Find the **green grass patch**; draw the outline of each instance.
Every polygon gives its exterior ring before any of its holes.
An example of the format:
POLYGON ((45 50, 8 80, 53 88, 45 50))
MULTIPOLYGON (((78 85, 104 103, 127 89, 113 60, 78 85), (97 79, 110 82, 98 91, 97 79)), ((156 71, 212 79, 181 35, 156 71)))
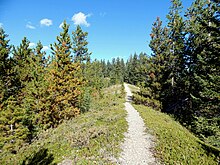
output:
POLYGON ((153 133, 156 138, 156 156, 166 164, 173 165, 178 165, 176 164, 185 165, 192 165, 196 164, 201 165, 219 165, 219 152, 213 152, 207 149, 205 145, 196 137, 185 128, 182 126, 171 117, 163 113, 153 110, 152 109, 142 105, 134 105, 135 109, 138 110, 144 121, 146 125, 153 133))
POLYGON ((124 137, 123 133, 127 131, 127 123, 125 119, 126 113, 124 109, 124 92, 121 91, 122 87, 118 86, 114 86, 105 89, 102 96, 97 96, 93 99, 90 111, 82 114, 78 117, 63 123, 58 127, 54 129, 49 129, 41 133, 35 141, 30 145, 22 147, 17 154, 5 153, 0 153, 0 164, 56 164, 65 160, 70 162, 73 164, 111 164, 114 159, 119 157, 119 153, 121 152, 120 145, 124 137))

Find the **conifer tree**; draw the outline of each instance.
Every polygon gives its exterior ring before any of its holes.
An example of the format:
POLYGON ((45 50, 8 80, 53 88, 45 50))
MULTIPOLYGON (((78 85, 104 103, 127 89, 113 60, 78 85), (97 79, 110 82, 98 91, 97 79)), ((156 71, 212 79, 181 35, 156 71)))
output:
MULTIPOLYGON (((182 107, 182 103, 186 98, 185 96, 184 98, 185 92, 185 87, 183 76, 185 68, 185 44, 184 46, 185 40, 185 24, 181 15, 182 9, 182 4, 180 0, 172 0, 172 5, 171 5, 169 14, 167 16, 169 22, 168 23, 168 27, 169 31, 168 32, 170 49, 169 58, 169 69, 168 67, 169 76, 165 83, 166 83, 166 87, 163 91, 165 96, 166 96, 163 101, 163 108, 167 111, 172 111, 172 107, 176 110, 178 106, 179 111, 182 107)), ((180 114, 183 112, 175 112, 180 114)))
POLYGON ((195 122, 196 128, 195 126, 194 131, 207 141, 212 143, 215 145, 220 146, 220 143, 217 144, 218 139, 219 135, 219 127, 217 127, 219 120, 219 115, 220 95, 219 96, 220 87, 219 80, 220 76, 219 71, 220 53, 220 47, 219 38, 220 34, 219 27, 220 23, 219 14, 219 2, 217 1, 196 0, 188 10, 187 14, 188 20, 187 29, 188 33, 187 44, 188 48, 186 52, 187 52, 187 56, 188 78, 190 101, 190 107, 193 111, 192 114, 198 122, 195 122), (209 122, 209 127, 205 126, 209 122))
POLYGON ((111 66, 110 77, 110 83, 112 84, 116 84, 117 82, 117 80, 116 71, 117 73, 116 68, 116 59, 114 58, 112 58, 111 66))
POLYGON ((69 34, 68 35, 69 30, 69 26, 64 20, 63 28, 63 32, 60 33, 60 36, 57 36, 57 43, 54 43, 51 47, 54 57, 49 70, 49 75, 47 79, 49 83, 48 93, 49 93, 47 100, 49 100, 49 107, 46 112, 42 112, 41 116, 43 116, 40 121, 44 126, 45 128, 52 127, 56 126, 65 119, 69 119, 76 116, 80 114, 79 105, 79 97, 81 93, 80 88, 82 84, 82 80, 79 76, 81 69, 79 63, 73 63, 71 59, 72 59, 71 54, 71 40, 69 34))
POLYGON ((105 72, 107 72, 107 68, 105 60, 101 60, 100 63, 101 61, 101 66, 103 75, 105 78, 107 73, 105 72))
POLYGON ((162 26, 162 22, 159 17, 158 17, 152 28, 150 46, 153 52, 151 60, 150 74, 149 72, 148 77, 148 86, 151 88, 154 100, 155 99, 160 99, 162 91, 162 88, 164 84, 168 77, 167 72, 169 59, 168 50, 166 49, 169 49, 169 42, 167 42, 168 38, 168 32, 167 28, 163 28, 162 26))
POLYGON ((25 109, 21 108, 18 104, 17 102, 17 98, 14 97, 16 96, 10 96, 4 103, 5 105, 3 109, 1 109, 0 116, 0 132, 1 130, 0 139, 0 148, 4 150, 9 151, 13 153, 16 153, 20 146, 25 142, 29 142, 29 137, 31 133, 29 131, 28 127, 27 127, 29 123, 29 116, 27 116, 25 109))
POLYGON ((138 84, 139 70, 138 72, 139 62, 138 55, 135 53, 134 55, 130 55, 130 57, 127 62, 126 64, 126 68, 125 81, 132 84, 136 85, 138 84))
POLYGON ((139 73, 139 77, 138 80, 139 78, 138 86, 143 86, 143 84, 146 84, 147 80, 148 71, 149 65, 149 59, 147 55, 145 53, 141 52, 139 55, 139 64, 138 69, 139 73))
POLYGON ((112 66, 109 60, 107 60, 106 67, 106 73, 105 77, 110 77, 110 71, 111 73, 112 66))
POLYGON ((91 64, 91 57, 90 57, 92 53, 90 53, 87 46, 88 46, 87 35, 88 37, 88 32, 84 32, 80 26, 78 25, 75 31, 72 32, 73 46, 72 45, 73 51, 73 60, 75 63, 79 63, 82 71, 80 76, 79 74, 79 76, 83 81, 84 82, 84 86, 81 91, 81 97, 80 106, 82 111, 87 111, 89 108, 90 95, 89 84, 93 83, 95 81, 91 80, 90 73, 91 75, 93 71, 90 71, 90 68, 93 67, 93 64, 91 64), (88 105, 87 106, 87 108, 83 108, 85 107, 84 104, 88 105))
POLYGON ((12 82, 11 77, 10 79, 11 71, 11 59, 9 59, 9 55, 11 48, 11 46, 9 44, 9 40, 7 40, 8 35, 4 33, 6 32, 1 28, 0 29, 0 92, 0 104, 10 96, 10 86, 12 82))
POLYGON ((36 48, 33 53, 29 59, 29 66, 26 71, 29 73, 29 77, 31 77, 31 80, 27 83, 22 91, 25 95, 22 105, 28 108, 32 118, 31 119, 31 124, 29 127, 29 131, 33 133, 30 138, 31 140, 33 137, 37 130, 40 126, 38 122, 40 118, 41 118, 40 113, 46 109, 45 100, 46 96, 48 95, 46 91, 48 87, 48 83, 45 78, 47 73, 46 74, 47 61, 45 58, 45 54, 47 54, 43 51, 42 50, 43 46, 40 41, 39 43, 38 41, 36 48))
POLYGON ((88 34, 87 32, 83 32, 82 28, 78 25, 75 32, 74 31, 72 32, 73 36, 73 46, 74 60, 75 62, 79 62, 81 63, 85 61, 87 62, 90 61, 90 57, 91 53, 88 52, 87 44, 88 46, 87 38, 88 34))
POLYGON ((124 81, 128 83, 132 84, 131 79, 130 77, 132 72, 131 73, 132 61, 133 57, 131 54, 130 56, 126 63, 126 70, 124 78, 124 81))
POLYGON ((30 130, 30 126, 32 125, 32 117, 30 109, 27 104, 24 104, 24 99, 27 95, 27 93, 23 91, 26 85, 30 81, 30 76, 28 72, 29 62, 29 58, 31 54, 31 49, 29 49, 29 42, 25 37, 19 47, 15 48, 13 52, 13 64, 12 68, 10 72, 14 76, 10 77, 12 81, 16 82, 13 86, 13 92, 4 103, 2 109, 0 116, 0 125, 3 136, 1 139, 1 143, 3 141, 5 145, 4 146, 5 149, 9 148, 12 152, 16 152, 16 148, 20 145, 25 142, 30 142, 30 137, 32 133, 30 130))
POLYGON ((104 85, 103 83, 104 81, 104 77, 102 63, 99 61, 95 59, 91 64, 89 68, 85 69, 89 71, 90 72, 85 75, 88 75, 88 85, 89 87, 93 87, 96 90, 100 92, 100 91, 104 85))
POLYGON ((145 74, 145 79, 146 79, 140 86, 140 91, 138 95, 134 95, 135 102, 150 106, 154 108, 159 110, 161 108, 160 103, 162 96, 163 98, 163 93, 162 89, 165 88, 165 84, 163 84, 167 81, 169 74, 168 70, 169 68, 169 64, 168 64, 170 59, 169 56, 169 47, 168 30, 165 26, 165 28, 162 27, 162 22, 159 17, 158 17, 156 21, 153 24, 152 31, 150 35, 151 37, 150 46, 153 52, 152 56, 144 62, 145 64, 145 70, 143 71, 145 74))
POLYGON ((26 37, 24 37, 22 41, 22 42, 19 47, 13 47, 13 52, 14 68, 15 73, 16 71, 18 82, 17 80, 16 88, 17 86, 17 91, 21 91, 21 90, 25 85, 31 78, 28 72, 27 71, 29 67, 29 60, 31 59, 32 53, 33 53, 31 48, 29 48, 29 43, 30 43, 26 37))
POLYGON ((121 78, 122 82, 121 80, 122 84, 124 82, 125 72, 126 68, 125 67, 125 63, 123 58, 121 58, 120 62, 121 74, 121 78))

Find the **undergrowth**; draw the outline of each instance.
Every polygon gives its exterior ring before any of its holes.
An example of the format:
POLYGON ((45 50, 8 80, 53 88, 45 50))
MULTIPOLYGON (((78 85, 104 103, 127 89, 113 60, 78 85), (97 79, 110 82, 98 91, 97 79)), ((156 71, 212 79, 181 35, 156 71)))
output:
POLYGON ((37 139, 30 145, 22 147, 17 154, 5 153, 0 153, 0 164, 46 164, 56 164, 60 162, 65 161, 75 164, 112 164, 121 152, 120 145, 124 137, 123 133, 127 130, 127 124, 125 119, 126 113, 124 109, 124 93, 123 88, 118 85, 116 86, 112 86, 103 90, 102 95, 94 94, 94 97, 92 101, 91 109, 78 117, 63 123, 55 129, 48 129, 47 131, 41 132, 37 139))
POLYGON ((135 109, 138 110, 148 128, 153 131, 153 133, 157 139, 156 144, 156 156, 166 164, 173 165, 181 164, 179 165, 192 165, 196 164, 201 165, 219 165, 219 152, 216 150, 208 150, 206 145, 205 145, 196 137, 185 128, 182 126, 171 117, 170 116, 154 110, 145 106, 141 105, 134 105, 135 109))

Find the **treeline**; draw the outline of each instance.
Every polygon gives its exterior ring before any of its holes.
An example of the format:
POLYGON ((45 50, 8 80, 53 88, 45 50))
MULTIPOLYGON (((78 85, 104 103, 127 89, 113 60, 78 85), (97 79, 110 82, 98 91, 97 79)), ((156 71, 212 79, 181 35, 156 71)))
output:
POLYGON ((133 97, 136 103, 147 105, 159 110, 160 109, 164 112, 171 113, 199 137, 206 142, 218 147, 220 147, 220 64, 220 12, 220 8, 219 1, 195 0, 190 8, 185 12, 183 18, 182 8, 182 4, 180 0, 173 0, 167 18, 168 23, 165 27, 159 17, 155 21, 152 28, 150 46, 153 52, 152 56, 144 61, 140 55, 138 61, 136 56, 131 59, 127 69, 134 67, 128 75, 136 78, 125 78, 126 81, 133 84, 139 84, 140 88, 140 92, 133 97), (138 73, 135 71, 139 69, 138 73))

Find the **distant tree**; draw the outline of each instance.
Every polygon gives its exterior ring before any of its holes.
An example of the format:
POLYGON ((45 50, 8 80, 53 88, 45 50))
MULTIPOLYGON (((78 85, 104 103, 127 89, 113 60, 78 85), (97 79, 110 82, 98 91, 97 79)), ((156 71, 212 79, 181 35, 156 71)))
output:
POLYGON ((136 85, 138 84, 139 70, 138 71, 139 66, 139 62, 138 55, 135 53, 134 55, 130 55, 130 57, 127 62, 126 65, 125 81, 132 84, 136 85))
POLYGON ((147 79, 149 68, 149 58, 145 53, 141 52, 139 55, 139 63, 138 70, 139 74, 137 75, 139 75, 138 82, 138 86, 142 86, 143 83, 144 85, 147 81, 147 79))
POLYGON ((106 73, 105 77, 110 77, 110 74, 112 67, 111 63, 108 59, 106 65, 106 73))
POLYGON ((121 77, 121 82, 122 82, 126 81, 123 79, 125 79, 125 75, 126 69, 125 63, 123 58, 121 58, 120 61, 121 77))

